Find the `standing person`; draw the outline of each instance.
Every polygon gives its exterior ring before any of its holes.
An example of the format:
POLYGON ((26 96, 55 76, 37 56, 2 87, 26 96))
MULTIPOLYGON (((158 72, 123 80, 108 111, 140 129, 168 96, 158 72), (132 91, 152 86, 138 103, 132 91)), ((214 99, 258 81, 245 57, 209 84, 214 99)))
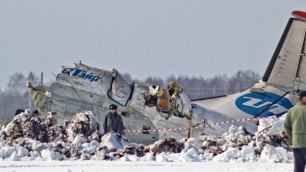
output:
POLYGON ((105 117, 104 126, 103 124, 105 133, 110 132, 108 131, 113 131, 122 135, 125 128, 123 124, 123 122, 122 118, 117 112, 117 105, 113 104, 112 103, 109 107, 110 111, 105 117))
POLYGON ((306 160, 306 90, 301 90, 298 94, 298 103, 288 111, 285 121, 284 126, 285 132, 288 137, 292 140, 292 144, 294 159, 294 171, 297 172, 304 172, 305 168, 306 160))

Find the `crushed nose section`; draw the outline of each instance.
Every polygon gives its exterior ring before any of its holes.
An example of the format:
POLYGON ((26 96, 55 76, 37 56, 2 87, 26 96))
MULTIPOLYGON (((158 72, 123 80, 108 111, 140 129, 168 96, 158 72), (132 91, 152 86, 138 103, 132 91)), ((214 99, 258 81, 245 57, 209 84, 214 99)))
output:
POLYGON ((37 108, 40 109, 43 105, 46 99, 46 98, 50 98, 51 94, 50 92, 37 89, 38 88, 34 88, 30 82, 26 82, 26 86, 27 86, 32 97, 37 108))

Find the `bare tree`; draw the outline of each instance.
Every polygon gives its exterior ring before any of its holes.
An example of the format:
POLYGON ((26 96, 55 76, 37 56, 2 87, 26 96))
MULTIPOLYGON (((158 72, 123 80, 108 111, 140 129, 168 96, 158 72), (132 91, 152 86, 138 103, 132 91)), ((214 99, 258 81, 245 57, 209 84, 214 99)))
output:
POLYGON ((16 110, 19 109, 29 109, 33 110, 36 108, 27 87, 26 86, 26 81, 29 81, 36 85, 37 84, 39 83, 39 77, 37 77, 34 73, 30 72, 28 76, 26 77, 21 73, 16 73, 9 77, 9 81, 5 90, 0 92, 0 108, 1 110, 0 119, 11 119, 14 115, 16 110))

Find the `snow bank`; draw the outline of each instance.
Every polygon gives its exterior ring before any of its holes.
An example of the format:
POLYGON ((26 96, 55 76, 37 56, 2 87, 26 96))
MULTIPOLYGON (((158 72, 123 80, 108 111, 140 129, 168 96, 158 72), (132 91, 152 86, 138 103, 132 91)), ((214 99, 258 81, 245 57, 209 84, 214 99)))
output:
POLYGON ((231 126, 228 131, 219 137, 203 135, 196 138, 177 140, 174 138, 168 138, 164 140, 160 140, 151 145, 146 146, 141 144, 132 143, 123 136, 119 134, 112 132, 105 134, 101 126, 95 117, 92 112, 87 111, 76 114, 70 122, 66 122, 66 126, 57 126, 57 117, 55 113, 50 113, 45 121, 27 111, 16 116, 0 133, 0 159, 4 160, 23 161, 49 161, 100 160, 123 161, 145 161, 168 162, 235 162, 239 163, 250 162, 261 162, 274 163, 283 162, 288 163, 293 162, 293 157, 290 145, 290 141, 285 135, 283 131, 283 119, 268 119, 260 120, 258 133, 251 133, 242 127, 231 126))
POLYGON ((281 118, 277 118, 261 119, 259 121, 258 132, 263 131, 265 131, 266 134, 271 135, 276 135, 280 134, 283 130, 283 127, 286 114, 281 118))
POLYGON ((122 149, 126 146, 131 146, 138 147, 138 145, 130 142, 128 139, 121 135, 112 131, 104 135, 101 139, 101 146, 105 146, 106 147, 110 150, 122 149))

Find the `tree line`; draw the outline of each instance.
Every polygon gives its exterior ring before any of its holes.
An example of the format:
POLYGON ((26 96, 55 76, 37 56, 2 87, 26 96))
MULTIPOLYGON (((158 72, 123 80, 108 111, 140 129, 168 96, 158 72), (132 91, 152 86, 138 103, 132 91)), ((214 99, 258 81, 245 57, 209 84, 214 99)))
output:
POLYGON ((38 85, 39 83, 39 77, 34 74, 33 72, 28 72, 30 73, 26 76, 22 73, 16 73, 9 77, 9 80, 5 89, 3 90, 0 89, 0 119, 3 120, 8 120, 12 118, 15 114, 16 109, 26 109, 35 110, 35 105, 26 85, 26 81, 30 82, 34 85, 38 85))
MULTIPOLYGON (((219 96, 223 95, 232 94, 241 91, 250 87, 256 83, 261 77, 258 73, 251 70, 244 71, 239 71, 232 76, 222 75, 217 75, 213 77, 209 78, 197 77, 192 77, 181 75, 177 77, 173 75, 165 78, 150 76, 143 81, 149 83, 156 85, 160 85, 164 88, 167 88, 169 82, 172 81, 180 82, 181 88, 183 88, 183 92, 186 93, 191 100, 196 99, 219 96)), ((16 73, 9 77, 9 80, 6 87, 3 91, 0 87, 0 120, 9 120, 13 118, 17 109, 29 109, 32 111, 36 109, 35 105, 26 85, 26 81, 31 82, 33 86, 38 86, 40 82, 40 78, 32 72, 28 72, 30 73, 26 76, 22 73, 16 73)), ((128 81, 132 83, 133 81, 132 77, 127 73, 123 75, 128 81)), ((51 85, 52 81, 51 81, 46 85, 51 85)))
POLYGON ((237 93, 248 88, 252 86, 259 81, 261 77, 258 73, 251 70, 247 70, 245 71, 241 70, 231 76, 227 76, 226 74, 222 75, 217 75, 211 78, 195 77, 190 77, 181 75, 181 76, 176 77, 172 75, 164 79, 160 77, 149 77, 144 81, 152 84, 164 86, 162 88, 166 88, 169 82, 172 81, 180 82, 181 88, 183 88, 183 92, 188 95, 191 100, 219 96, 237 93))

